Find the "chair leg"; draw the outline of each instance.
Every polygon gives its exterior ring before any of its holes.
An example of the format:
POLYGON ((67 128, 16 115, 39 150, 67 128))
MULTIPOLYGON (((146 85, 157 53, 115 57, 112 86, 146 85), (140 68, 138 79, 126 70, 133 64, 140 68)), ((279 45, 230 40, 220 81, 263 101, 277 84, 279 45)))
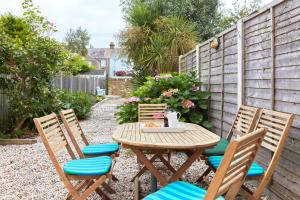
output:
POLYGON ((103 183, 102 185, 104 189, 108 191, 109 193, 114 194, 116 193, 115 190, 112 189, 107 183, 103 183))
POLYGON ((112 179, 114 181, 119 181, 119 180, 116 176, 112 174, 111 180, 112 179))
POLYGON ((248 188, 244 183, 241 188, 246 192, 251 195, 253 195, 254 194, 252 190, 248 188))
POLYGON ((210 166, 208 166, 208 167, 196 181, 197 182, 202 182, 204 179, 211 171, 212 170, 210 166))
POLYGON ((100 188, 96 188, 95 191, 98 195, 100 195, 103 200, 111 200, 100 188))

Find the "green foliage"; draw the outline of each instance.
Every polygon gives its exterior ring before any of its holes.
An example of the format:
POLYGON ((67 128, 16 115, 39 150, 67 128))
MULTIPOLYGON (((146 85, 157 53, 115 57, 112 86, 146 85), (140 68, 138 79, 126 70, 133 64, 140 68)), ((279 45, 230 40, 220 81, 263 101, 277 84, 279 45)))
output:
MULTIPOLYGON (((145 23, 143 26, 132 26, 122 31, 119 37, 120 46, 122 47, 123 52, 134 65, 134 70, 146 69, 153 72, 153 71, 166 72, 177 71, 178 67, 178 56, 187 52, 195 46, 197 38, 197 33, 195 30, 195 26, 181 18, 177 17, 158 17, 150 24, 145 23)), ((144 23, 140 22, 138 23, 142 24, 144 23)))
POLYGON ((131 94, 132 97, 127 100, 124 105, 119 106, 116 115, 120 123, 133 122, 137 121, 138 113, 138 103, 167 103, 168 107, 169 107, 181 113, 181 121, 192 122, 192 123, 201 124, 206 127, 210 127, 211 126, 207 119, 208 100, 210 96, 209 92, 199 90, 201 84, 194 73, 188 74, 181 74, 174 73, 170 74, 166 74, 161 76, 149 77, 147 79, 143 86, 140 87, 131 94))
POLYGON ((254 12, 260 8, 260 0, 252 0, 247 6, 246 2, 243 4, 239 3, 239 1, 237 0, 235 0, 232 5, 232 9, 228 10, 224 10, 222 15, 218 23, 218 28, 219 26, 220 31, 224 30, 232 26, 238 22, 241 19, 249 15, 254 12))
POLYGON ((60 109, 68 109, 72 108, 75 112, 78 119, 84 119, 88 117, 91 110, 93 99, 94 98, 90 95, 86 93, 82 92, 76 92, 72 93, 67 90, 63 90, 58 96, 62 104, 62 108, 60 109))
POLYGON ((74 75, 85 72, 92 70, 95 70, 96 68, 95 66, 91 66, 83 57, 77 54, 71 54, 67 61, 66 60, 65 67, 66 69, 70 69, 68 71, 74 75))
POLYGON ((67 33, 65 40, 66 44, 66 48, 71 51, 71 52, 76 53, 82 56, 86 56, 88 52, 87 47, 89 44, 91 36, 90 35, 86 29, 81 29, 83 28, 79 27, 75 30, 71 28, 67 33))
POLYGON ((23 18, 10 14, 0 15, 0 90, 8 96, 9 104, 9 108, 12 119, 10 120, 12 124, 10 128, 13 128, 11 135, 17 135, 20 129, 32 124, 32 118, 45 115, 58 110, 61 108, 61 102, 57 95, 57 91, 52 86, 52 79, 59 73, 72 73, 78 66, 65 65, 71 56, 70 52, 66 51, 64 46, 49 36, 56 31, 55 26, 44 18, 41 14, 38 8, 34 6, 31 0, 24 0, 22 4, 24 9, 23 18))
POLYGON ((126 21, 135 26, 140 26, 143 24, 150 24, 154 22, 156 18, 163 16, 168 17, 172 16, 179 17, 194 24, 196 28, 199 41, 203 41, 208 39, 214 36, 218 31, 216 25, 218 22, 220 15, 218 11, 220 5, 219 0, 171 0, 167 1, 163 0, 124 0, 120 2, 122 4, 124 13, 126 21))
POLYGON ((55 92, 51 87, 51 82, 54 76, 60 72, 68 55, 63 46, 53 39, 37 31, 35 24, 30 24, 23 18, 17 17, 10 14, 0 16, 0 74, 5 75, 0 78, 0 89, 8 96, 9 102, 9 108, 16 125, 16 130, 29 118, 40 116, 48 112, 52 109, 56 107, 58 102, 55 96, 55 92))

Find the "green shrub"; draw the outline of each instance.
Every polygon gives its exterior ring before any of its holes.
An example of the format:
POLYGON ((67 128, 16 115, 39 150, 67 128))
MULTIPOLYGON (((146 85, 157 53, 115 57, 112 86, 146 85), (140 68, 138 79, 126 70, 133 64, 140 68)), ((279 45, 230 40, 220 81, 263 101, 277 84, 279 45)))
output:
POLYGON ((83 57, 77 54, 71 54, 67 62, 66 60, 65 67, 71 69, 70 72, 74 75, 81 73, 86 72, 93 70, 97 69, 96 68, 95 66, 91 66, 83 57))
POLYGON ((201 87, 201 83, 197 78, 195 73, 187 74, 182 74, 172 73, 154 77, 148 77, 146 81, 143 86, 139 87, 138 89, 131 93, 131 97, 122 105, 118 107, 118 110, 116 114, 117 118, 120 123, 135 122, 138 120, 138 103, 167 103, 168 107, 176 111, 181 113, 181 121, 189 122, 202 125, 210 129, 211 125, 207 120, 208 100, 210 96, 210 93, 199 89, 201 87))
POLYGON ((91 110, 93 100, 91 96, 91 95, 88 94, 83 92, 77 92, 71 93, 70 91, 64 90, 59 94, 59 99, 61 100, 62 104, 62 109, 68 109, 72 108, 75 112, 79 120, 80 119, 84 119, 88 117, 91 110))

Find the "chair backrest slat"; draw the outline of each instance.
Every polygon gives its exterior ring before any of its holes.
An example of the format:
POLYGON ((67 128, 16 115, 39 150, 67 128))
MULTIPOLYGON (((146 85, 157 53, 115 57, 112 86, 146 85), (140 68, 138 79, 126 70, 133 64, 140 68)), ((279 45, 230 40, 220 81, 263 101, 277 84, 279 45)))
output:
POLYGON ((227 136, 227 141, 231 140, 232 136, 241 136, 249 133, 253 131, 255 127, 256 122, 259 114, 259 108, 243 105, 242 104, 239 108, 232 125, 227 136))
POLYGON ((224 199, 233 199, 238 192, 242 184, 260 146, 262 142, 264 136, 266 132, 266 128, 262 128, 257 130, 243 136, 236 140, 231 141, 227 149, 219 167, 216 172, 216 174, 213 179, 208 189, 206 194, 205 199, 214 199, 219 196, 226 194, 224 199))
POLYGON ((35 119, 36 124, 39 128, 40 129, 39 134, 47 139, 47 142, 49 146, 53 149, 57 149, 56 150, 57 153, 58 151, 66 146, 66 143, 65 143, 66 139, 58 121, 57 116, 53 113, 44 117, 35 119), (59 144, 63 144, 65 145, 60 145, 59 144), (58 145, 60 146, 59 147, 61 148, 58 148, 58 145))
POLYGON ((76 115, 73 109, 67 109, 69 110, 64 110, 60 111, 60 116, 64 124, 68 134, 80 158, 84 158, 84 156, 79 145, 77 141, 80 137, 85 144, 85 145, 89 145, 89 143, 85 135, 84 134, 76 115))
POLYGON ((278 145, 282 142, 284 142, 288 134, 288 132, 291 126, 292 121, 295 115, 291 114, 285 113, 263 109, 260 114, 259 120, 258 121, 256 125, 256 128, 266 127, 268 130, 266 135, 262 144, 262 146, 271 151, 275 152, 277 149, 278 145))
POLYGON ((57 154, 63 149, 66 148, 71 158, 74 159, 76 158, 71 148, 66 139, 57 117, 55 113, 42 117, 33 119, 38 132, 41 137, 42 142, 43 142, 50 157, 50 158, 59 174, 61 178, 65 178, 64 172, 63 171, 57 158, 57 154))
POLYGON ((156 119, 162 120, 164 119, 165 111, 167 107, 167 105, 165 104, 139 104, 138 107, 138 121, 141 122, 146 121, 150 121, 156 119))

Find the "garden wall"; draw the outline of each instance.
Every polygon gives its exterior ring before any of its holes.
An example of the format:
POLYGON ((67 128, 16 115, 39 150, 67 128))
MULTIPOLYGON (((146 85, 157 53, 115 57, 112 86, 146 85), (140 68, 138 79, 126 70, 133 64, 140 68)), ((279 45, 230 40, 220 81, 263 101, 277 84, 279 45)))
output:
MULTIPOLYGON (((219 40, 219 47, 217 50, 210 48, 212 39, 198 45, 195 49, 184 55, 180 56, 180 72, 197 71, 199 78, 203 83, 203 89, 211 91, 212 95, 210 101, 209 114, 210 120, 214 125, 213 131, 221 136, 225 137, 232 121, 238 105, 242 103, 244 104, 291 113, 295 113, 296 117, 280 161, 269 188, 271 199, 290 200, 296 200, 300 199, 300 0, 277 0, 250 16, 242 20, 236 25, 220 34, 216 36, 219 40)), ((271 158, 263 149, 257 157, 257 162, 264 163, 271 158)))
POLYGON ((130 85, 131 77, 112 77, 114 78, 109 78, 108 83, 108 91, 109 95, 111 95, 126 96, 130 91, 130 85))

